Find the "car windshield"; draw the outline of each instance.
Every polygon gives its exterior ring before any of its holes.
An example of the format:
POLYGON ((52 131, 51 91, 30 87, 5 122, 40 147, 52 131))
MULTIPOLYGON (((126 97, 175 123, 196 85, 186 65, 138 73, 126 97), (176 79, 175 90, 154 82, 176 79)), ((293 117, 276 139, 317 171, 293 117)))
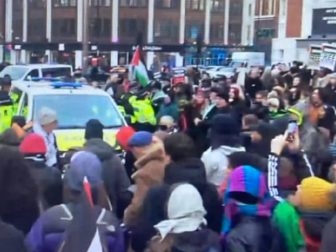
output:
POLYGON ((7 67, 3 69, 0 73, 0 78, 2 78, 7 75, 9 75, 10 76, 12 80, 17 80, 22 78, 27 73, 28 69, 27 67, 21 66, 7 66, 7 67))
POLYGON ((122 127, 123 121, 109 97, 96 95, 37 95, 34 99, 33 119, 37 117, 39 110, 43 107, 47 107, 56 111, 58 120, 58 128, 63 129, 78 129, 85 128, 86 123, 91 119, 98 119, 103 124, 105 128, 113 128, 122 127))

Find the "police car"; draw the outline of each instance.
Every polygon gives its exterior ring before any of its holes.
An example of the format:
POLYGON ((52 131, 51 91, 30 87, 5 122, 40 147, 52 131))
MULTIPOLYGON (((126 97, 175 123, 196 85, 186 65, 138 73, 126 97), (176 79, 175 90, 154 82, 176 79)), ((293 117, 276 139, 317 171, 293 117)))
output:
POLYGON ((115 135, 117 130, 126 124, 124 119, 112 98, 104 91, 85 85, 77 83, 51 82, 47 81, 41 81, 28 84, 26 82, 13 84, 11 93, 18 97, 17 115, 25 115, 27 122, 36 120, 39 110, 43 107, 47 107, 56 111, 58 119, 58 128, 55 132, 58 147, 60 151, 64 152, 74 148, 82 147, 85 141, 84 136, 86 123, 91 119, 98 119, 104 126, 104 140, 114 147, 116 144, 115 135))
POLYGON ((25 65, 11 65, 4 68, 0 73, 0 78, 5 77, 3 76, 9 75, 14 83, 19 82, 25 81, 29 81, 34 78, 55 77, 59 77, 72 76, 72 66, 63 64, 29 64, 25 65))

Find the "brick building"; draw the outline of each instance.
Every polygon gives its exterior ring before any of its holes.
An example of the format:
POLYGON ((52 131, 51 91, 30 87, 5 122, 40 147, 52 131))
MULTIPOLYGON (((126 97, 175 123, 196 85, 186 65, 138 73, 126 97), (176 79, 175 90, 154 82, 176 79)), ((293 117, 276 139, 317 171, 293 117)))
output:
POLYGON ((82 51, 86 30, 88 35, 89 49, 90 55, 104 57, 109 64, 113 65, 127 63, 131 57, 133 46, 140 41, 147 46, 147 65, 151 65, 155 56, 165 62, 171 61, 180 66, 183 62, 183 56, 189 63, 193 62, 193 49, 197 36, 201 35, 204 43, 206 57, 219 62, 219 58, 227 55, 229 47, 241 47, 253 44, 254 19, 254 0, 80 0, 4 0, 6 12, 6 18, 0 18, 0 23, 5 22, 6 31, 5 42, 14 49, 6 53, 10 55, 11 62, 35 62, 43 58, 47 61, 69 62, 80 68, 83 55, 82 51), (181 51, 187 52, 181 55, 181 51))
POLYGON ((272 63, 281 62, 289 63, 296 59, 307 63, 309 52, 308 50, 310 45, 326 43, 336 43, 336 22, 333 21, 336 19, 336 2, 332 0, 280 0, 279 5, 279 14, 278 33, 272 41, 272 63))

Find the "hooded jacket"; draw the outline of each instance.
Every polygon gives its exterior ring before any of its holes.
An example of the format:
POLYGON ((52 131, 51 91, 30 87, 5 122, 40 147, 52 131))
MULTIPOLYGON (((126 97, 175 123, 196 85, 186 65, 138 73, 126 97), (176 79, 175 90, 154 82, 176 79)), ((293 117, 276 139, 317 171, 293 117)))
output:
POLYGON ((85 147, 86 150, 95 154, 99 158, 102 163, 103 171, 102 177, 104 181, 104 184, 113 208, 118 217, 122 217, 122 213, 131 200, 131 194, 128 190, 130 185, 130 181, 128 177, 125 169, 119 158, 115 153, 113 148, 107 143, 100 139, 91 139, 86 142, 85 147))
POLYGON ((163 145, 159 143, 153 143, 151 147, 146 151, 146 153, 135 162, 135 166, 137 170, 132 176, 132 178, 135 182, 136 189, 134 193, 132 201, 125 211, 124 217, 124 221, 128 226, 132 226, 136 225, 139 220, 140 214, 142 207, 143 201, 149 189, 154 186, 162 184, 163 179, 164 175, 164 171, 167 164, 167 160, 165 154, 163 145))
POLYGON ((24 237, 22 233, 21 233, 12 226, 1 221, 0 222, 0 251, 13 252, 26 252, 27 250, 24 243, 24 237))
POLYGON ((223 183, 225 175, 225 170, 227 169, 228 165, 228 156, 235 152, 241 152, 245 151, 245 147, 233 147, 223 145, 216 149, 209 148, 207 151, 206 150, 203 154, 201 159, 203 162, 205 166, 207 179, 208 182, 213 184, 217 187, 218 187, 223 183))

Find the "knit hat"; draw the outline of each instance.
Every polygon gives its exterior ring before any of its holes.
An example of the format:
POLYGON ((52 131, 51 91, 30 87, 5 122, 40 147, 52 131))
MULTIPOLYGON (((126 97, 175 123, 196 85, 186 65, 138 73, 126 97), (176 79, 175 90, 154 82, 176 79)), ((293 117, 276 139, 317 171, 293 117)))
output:
POLYGON ((47 107, 42 107, 44 108, 41 108, 38 114, 38 121, 40 125, 44 126, 57 121, 57 115, 55 111, 47 107))
POLYGON ((99 120, 95 119, 91 119, 86 123, 85 134, 85 139, 88 140, 94 138, 104 139, 103 138, 103 130, 104 126, 103 125, 99 120))
POLYGON ((116 139, 120 146, 125 150, 129 149, 128 148, 128 142, 131 137, 135 134, 135 130, 131 127, 130 126, 127 126, 120 128, 116 135, 116 139))
POLYGON ((78 192, 81 192, 83 188, 83 181, 84 177, 87 177, 88 181, 92 187, 97 187, 103 183, 102 176, 102 166, 97 156, 89 152, 85 151, 82 151, 75 153, 71 159, 70 163, 70 167, 67 171, 65 175, 65 184, 71 189, 78 192))
POLYGON ((331 193, 335 187, 335 185, 317 177, 310 177, 302 180, 299 190, 300 194, 300 208, 307 210, 322 211, 329 210, 333 210, 336 204, 333 201, 331 197, 331 193))
POLYGON ((240 127, 237 121, 237 120, 230 115, 226 114, 217 114, 213 119, 211 125, 211 134, 222 135, 239 135, 240 131, 240 127))
POLYGON ((39 135, 34 133, 31 133, 24 138, 20 145, 19 149, 22 154, 27 155, 45 154, 47 151, 47 147, 45 142, 42 136, 39 135))
POLYGON ((128 144, 129 147, 143 147, 148 145, 152 143, 153 137, 153 135, 149 132, 144 131, 140 131, 136 133, 129 139, 128 144))

